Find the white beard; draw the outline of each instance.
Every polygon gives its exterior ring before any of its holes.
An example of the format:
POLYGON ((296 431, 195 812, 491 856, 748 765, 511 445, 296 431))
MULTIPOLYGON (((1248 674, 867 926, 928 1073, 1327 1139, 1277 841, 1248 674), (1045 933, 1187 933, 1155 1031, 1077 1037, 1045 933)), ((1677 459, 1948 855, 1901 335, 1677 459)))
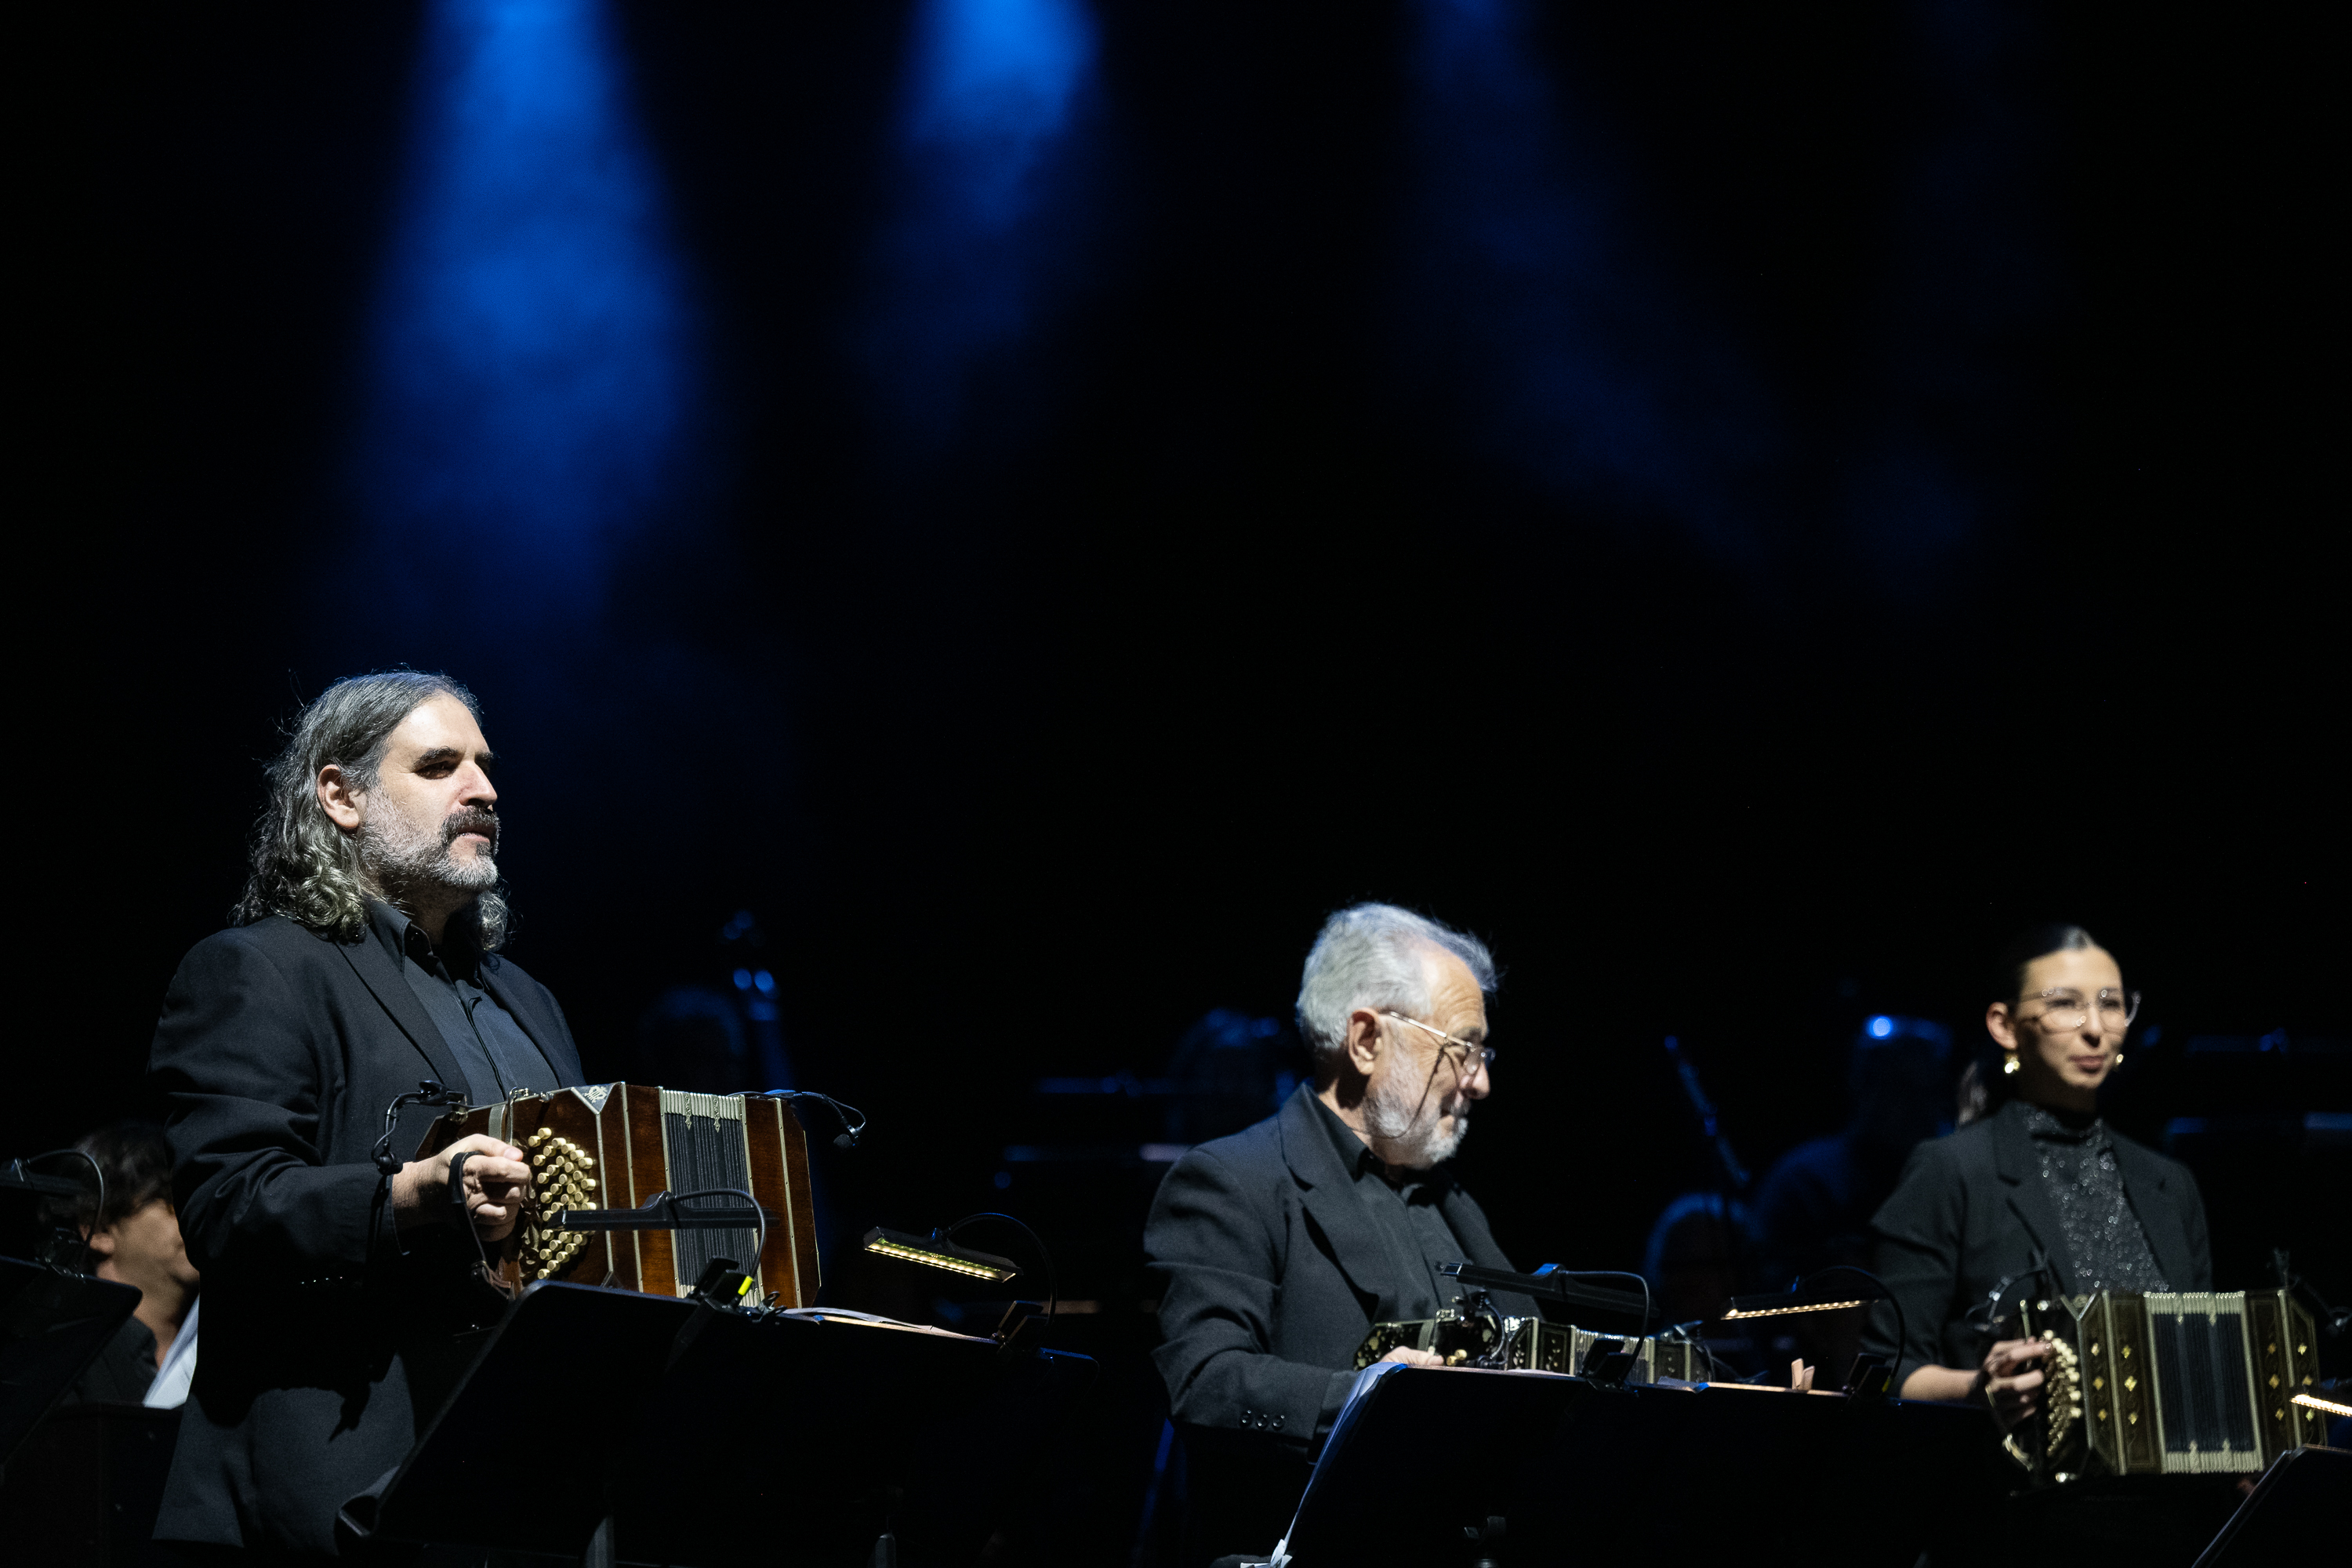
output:
POLYGON ((1450 1128, 1445 1125, 1446 1106, 1442 1102, 1432 1104, 1430 1089, 1405 1086, 1403 1075, 1391 1072, 1381 1074, 1368 1089, 1363 1108, 1367 1131, 1399 1154, 1392 1163, 1414 1169, 1428 1169, 1454 1155, 1466 1136, 1470 1101, 1466 1096, 1456 1096, 1450 1128))

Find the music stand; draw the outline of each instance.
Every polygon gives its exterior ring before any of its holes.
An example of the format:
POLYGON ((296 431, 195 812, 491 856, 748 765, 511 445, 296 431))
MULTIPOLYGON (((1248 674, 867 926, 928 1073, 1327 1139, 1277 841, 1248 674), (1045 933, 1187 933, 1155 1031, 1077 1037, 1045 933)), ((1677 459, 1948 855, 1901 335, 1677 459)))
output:
POLYGON ((1276 1561, 1314 1565, 1444 1564, 1455 1560, 1493 1519, 1507 1519, 1517 1500, 1517 1457, 1540 1449, 1575 1408, 1604 1392, 1583 1379, 1548 1373, 1378 1364, 1361 1373, 1332 1429, 1276 1561))
POLYGON ((1092 1375, 1091 1361, 1051 1352, 1003 1356, 995 1342, 877 1323, 856 1314, 813 1312, 755 1320, 680 1300, 549 1282, 531 1286, 498 1325, 451 1396, 378 1498, 346 1505, 346 1522, 358 1533, 404 1542, 680 1564, 733 1565, 751 1553, 780 1565, 863 1560, 887 1531, 928 1560, 978 1554, 1005 1482, 1092 1375))
POLYGON ((132 1286, 55 1270, 16 1258, 0 1258, 0 1469, 91 1362, 104 1350, 136 1307, 142 1293, 132 1286))
POLYGON ((1941 1519, 1987 1515, 2001 1498, 2001 1460, 1982 1413, 1955 1407, 1724 1385, 1648 1384, 1612 1388, 1555 1373, 1392 1366, 1352 1394, 1311 1479, 1285 1546, 1290 1568, 1505 1563, 1759 1560, 1792 1529, 1802 1529, 1806 1562, 1907 1568, 1941 1519))

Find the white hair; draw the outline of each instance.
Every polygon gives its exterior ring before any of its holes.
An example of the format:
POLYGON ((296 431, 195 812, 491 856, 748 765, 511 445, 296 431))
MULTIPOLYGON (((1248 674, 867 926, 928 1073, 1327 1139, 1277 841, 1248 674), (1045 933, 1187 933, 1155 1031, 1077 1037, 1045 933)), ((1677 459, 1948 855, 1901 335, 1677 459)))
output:
POLYGON ((1394 1009, 1412 1016, 1426 1013, 1430 1005, 1424 955, 1433 948, 1460 959, 1485 994, 1496 988, 1496 970, 1487 948, 1475 938, 1396 906, 1367 902, 1336 912, 1326 921, 1306 960, 1295 1013, 1300 1035, 1313 1055, 1318 1074, 1332 1070, 1345 1052, 1349 1016, 1358 1008, 1394 1009))

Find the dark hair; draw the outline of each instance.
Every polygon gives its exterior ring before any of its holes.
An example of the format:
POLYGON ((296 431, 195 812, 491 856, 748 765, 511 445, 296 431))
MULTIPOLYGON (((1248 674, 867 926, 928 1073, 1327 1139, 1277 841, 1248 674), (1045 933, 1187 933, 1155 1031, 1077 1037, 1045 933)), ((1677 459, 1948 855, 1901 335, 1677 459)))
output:
MULTIPOLYGON (((2003 1002, 2014 1008, 2022 998, 2027 972, 2033 962, 2053 952, 2091 949, 2100 945, 2086 929, 2070 922, 2043 922, 2022 931, 2001 949, 1988 982, 1989 1001, 2003 1002)), ((1964 1126, 1992 1114, 2015 1095, 2014 1080, 2003 1069, 2003 1053, 1989 1037, 1979 1043, 1960 1079, 1955 1125, 1964 1126)))
MULTIPOLYGON (((327 816, 315 793, 318 772, 331 762, 343 767, 357 789, 374 788, 392 731, 417 708, 436 696, 451 696, 480 721, 480 708, 469 690, 446 675, 396 669, 341 679, 304 709, 291 729, 285 750, 268 767, 268 798, 251 838, 251 875, 233 918, 241 925, 277 914, 345 941, 356 940, 367 921, 369 886, 355 847, 327 816)), ((488 952, 502 945, 509 919, 502 887, 483 892, 474 905, 478 947, 488 952)))
POLYGON ((88 1163, 68 1160, 57 1163, 56 1173, 89 1184, 82 1198, 49 1198, 42 1205, 45 1223, 60 1226, 87 1226, 95 1231, 112 1226, 156 1200, 172 1197, 173 1153, 161 1127, 145 1121, 125 1121, 94 1131, 72 1145, 92 1158, 104 1176, 104 1206, 100 1208, 98 1191, 88 1163))
POLYGON ((2027 970, 2034 961, 2054 952, 2092 949, 2100 945, 2087 930, 2073 923, 2047 922, 2027 928, 2005 945, 1996 962, 1990 981, 1989 1001, 2000 1001, 2014 1006, 2022 997, 2027 970))

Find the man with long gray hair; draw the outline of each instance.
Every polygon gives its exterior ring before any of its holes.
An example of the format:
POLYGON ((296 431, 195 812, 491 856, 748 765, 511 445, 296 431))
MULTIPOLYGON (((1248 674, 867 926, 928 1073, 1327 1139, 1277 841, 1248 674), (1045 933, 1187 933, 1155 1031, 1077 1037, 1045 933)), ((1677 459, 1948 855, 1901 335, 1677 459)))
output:
MULTIPOLYGON (((394 1101, 431 1079, 478 1104, 580 1081, 579 1057, 555 999, 499 953, 509 921, 496 862, 503 826, 475 698, 448 678, 402 669, 341 680, 305 709, 268 774, 268 797, 252 842, 250 878, 233 926, 195 945, 170 984, 151 1055, 151 1076, 168 1104, 177 1210, 189 1257, 205 1279, 204 1342, 155 1534, 159 1541, 296 1561, 337 1554, 339 1508, 389 1477, 460 1366, 457 1336, 489 1320, 499 1306, 478 1265, 514 1228, 530 1173, 517 1147, 476 1135, 429 1159, 409 1159, 434 1109, 405 1107, 381 1170, 373 1156, 394 1101)), ((509 1433, 483 1433, 483 1472, 494 1478, 509 1433)))
MULTIPOLYGON (((1212 1553, 1268 1550, 1279 1536, 1353 1379, 1352 1358, 1374 1322, 1432 1318, 1454 1295, 1437 1265, 1463 1260, 1508 1269, 1478 1206, 1451 1178, 1445 1164, 1465 1138, 1473 1108, 1491 1089, 1486 1001, 1497 984, 1494 961, 1479 940, 1395 906, 1363 903, 1329 917, 1307 958, 1296 1013, 1314 1061, 1314 1078, 1265 1122, 1189 1151, 1163 1179, 1146 1228, 1146 1253, 1160 1285, 1162 1344, 1156 1355, 1192 1467, 1196 1534, 1212 1553)), ((1506 1314, 1535 1316, 1531 1299, 1497 1294, 1495 1305, 1506 1314)), ((1401 1348, 1386 1359, 1429 1365, 1436 1356, 1401 1348)))

